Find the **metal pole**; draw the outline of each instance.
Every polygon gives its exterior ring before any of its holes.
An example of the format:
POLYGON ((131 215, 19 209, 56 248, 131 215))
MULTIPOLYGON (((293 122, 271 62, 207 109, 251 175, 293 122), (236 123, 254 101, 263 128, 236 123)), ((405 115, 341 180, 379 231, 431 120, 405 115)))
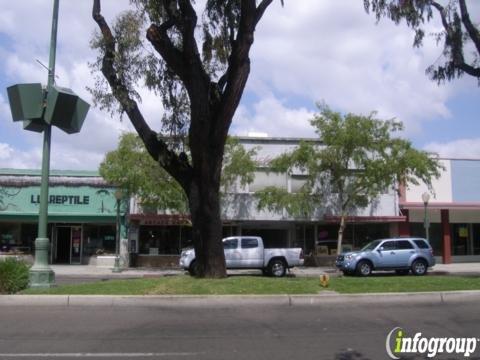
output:
POLYGON ((427 204, 425 201, 424 206, 424 224, 425 230, 426 240, 429 241, 429 221, 427 211, 428 202, 427 204))
POLYGON ((120 221, 120 207, 121 199, 117 197, 117 206, 116 227, 116 243, 115 258, 114 267, 111 271, 115 273, 121 272, 119 261, 119 252, 120 232, 121 228, 120 221))
MULTIPOLYGON (((51 125, 46 123, 44 132, 41 179, 40 201, 38 231, 38 237, 35 241, 35 262, 30 271, 30 287, 51 287, 55 285, 55 275, 48 263, 48 256, 49 240, 47 235, 48 213, 49 182, 50 162, 51 134, 51 125)), ((50 91, 55 81, 56 48, 58 27, 59 0, 54 0, 50 49, 49 60, 49 67, 47 91, 50 91)))

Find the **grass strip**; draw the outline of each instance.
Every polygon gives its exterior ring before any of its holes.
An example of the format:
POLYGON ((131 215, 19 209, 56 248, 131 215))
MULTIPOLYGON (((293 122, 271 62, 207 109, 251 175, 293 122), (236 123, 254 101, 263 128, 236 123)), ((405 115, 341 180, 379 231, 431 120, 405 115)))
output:
POLYGON ((332 277, 328 288, 321 287, 317 277, 287 277, 278 279, 259 276, 233 276, 223 279, 198 279, 183 275, 143 279, 112 280, 70 285, 65 285, 49 289, 26 289, 22 294, 92 295, 266 295, 289 294, 315 294, 324 290, 332 290, 342 294, 365 293, 402 292, 455 291, 460 290, 480 290, 480 277, 452 276, 425 276, 421 277, 409 276, 372 276, 367 278, 351 277, 332 277))

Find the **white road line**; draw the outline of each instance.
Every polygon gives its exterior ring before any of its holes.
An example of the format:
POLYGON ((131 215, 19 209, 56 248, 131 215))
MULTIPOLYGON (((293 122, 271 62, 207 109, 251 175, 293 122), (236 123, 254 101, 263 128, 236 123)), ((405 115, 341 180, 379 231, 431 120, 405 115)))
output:
POLYGON ((165 352, 166 353, 13 353, 9 354, 5 353, 0 353, 0 358, 39 358, 60 357, 80 358, 101 357, 99 358, 108 357, 112 357, 116 358, 121 357, 164 357, 168 356, 171 357, 175 356, 182 357, 190 357, 195 356, 200 354, 198 353, 177 353, 173 352, 169 353, 165 352))

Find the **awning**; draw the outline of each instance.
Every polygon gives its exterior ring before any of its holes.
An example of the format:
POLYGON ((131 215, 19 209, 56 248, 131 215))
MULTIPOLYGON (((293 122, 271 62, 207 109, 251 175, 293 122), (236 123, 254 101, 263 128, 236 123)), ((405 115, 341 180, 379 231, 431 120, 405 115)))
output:
POLYGON ((133 222, 137 222, 141 225, 152 226, 176 226, 180 225, 187 226, 191 226, 191 219, 189 215, 177 215, 155 214, 131 214, 128 219, 133 222))

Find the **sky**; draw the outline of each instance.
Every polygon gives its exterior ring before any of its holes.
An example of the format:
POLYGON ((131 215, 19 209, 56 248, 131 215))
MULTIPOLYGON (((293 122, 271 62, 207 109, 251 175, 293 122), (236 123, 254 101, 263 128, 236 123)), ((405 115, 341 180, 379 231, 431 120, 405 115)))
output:
MULTIPOLYGON (((365 14, 362 0, 286 0, 284 8, 275 0, 258 25, 251 54, 252 69, 241 103, 235 115, 230 131, 233 135, 264 134, 277 137, 314 137, 315 133, 309 122, 317 110, 316 102, 325 102, 334 110, 346 113, 368 114, 375 110, 382 119, 396 118, 405 124, 403 136, 411 140, 417 148, 434 152, 445 158, 480 159, 480 88, 477 80, 469 76, 440 85, 425 76, 425 68, 439 60, 442 50, 429 35, 421 48, 412 48, 413 32, 404 25, 397 26, 385 18, 378 25, 373 15, 365 14)), ((0 168, 41 168, 43 134, 23 130, 21 122, 13 122, 5 88, 18 83, 47 82, 47 72, 37 61, 47 65, 51 26, 52 0, 0 0, 0 149, 0 168)), ((91 104, 91 95, 85 88, 94 86, 94 78, 88 64, 95 60, 96 54, 89 44, 96 27, 91 17, 92 0, 61 0, 57 56, 57 85, 70 88, 91 104)), ((126 116, 122 119, 92 106, 80 134, 69 135, 54 127, 52 135, 51 169, 96 170, 107 152, 116 148, 120 134, 133 129, 126 116)), ((152 128, 159 130, 163 110, 161 101, 153 94, 140 87, 142 98, 141 109, 152 128)), ((128 0, 102 0, 102 13, 111 24, 116 15, 130 7, 128 0)), ((469 0, 470 14, 475 23, 480 23, 480 1, 469 0)), ((427 35, 441 31, 441 24, 436 19, 428 24, 427 35)))

